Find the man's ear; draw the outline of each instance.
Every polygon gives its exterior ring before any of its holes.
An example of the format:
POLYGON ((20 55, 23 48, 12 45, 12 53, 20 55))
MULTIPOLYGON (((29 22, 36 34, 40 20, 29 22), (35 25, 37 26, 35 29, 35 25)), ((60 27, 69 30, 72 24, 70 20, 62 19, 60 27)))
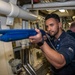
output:
POLYGON ((62 28, 62 24, 63 23, 59 22, 59 28, 62 28))

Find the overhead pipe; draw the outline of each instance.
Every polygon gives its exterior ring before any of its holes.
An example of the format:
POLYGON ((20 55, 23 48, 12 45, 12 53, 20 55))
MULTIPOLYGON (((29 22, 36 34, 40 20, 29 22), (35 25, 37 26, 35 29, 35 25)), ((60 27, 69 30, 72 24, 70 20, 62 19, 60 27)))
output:
MULTIPOLYGON (((35 4, 33 5, 33 9, 42 9, 40 10, 45 9, 50 8, 48 9, 52 8, 55 9, 53 8, 57 8, 61 9, 59 8, 69 7, 75 7, 75 1, 68 1, 64 2, 52 2, 48 3, 50 2, 46 3, 41 3, 35 4)), ((26 4, 21 8, 25 9, 23 8, 32 9, 30 4, 27 4, 26 6, 26 4)), ((75 8, 73 8, 73 9, 74 9, 75 8)))
POLYGON ((37 16, 29 12, 22 9, 15 5, 11 3, 8 3, 4 1, 0 0, 0 14, 3 14, 7 16, 16 17, 21 18, 27 20, 32 20, 30 21, 34 20, 37 20, 38 19, 37 16))

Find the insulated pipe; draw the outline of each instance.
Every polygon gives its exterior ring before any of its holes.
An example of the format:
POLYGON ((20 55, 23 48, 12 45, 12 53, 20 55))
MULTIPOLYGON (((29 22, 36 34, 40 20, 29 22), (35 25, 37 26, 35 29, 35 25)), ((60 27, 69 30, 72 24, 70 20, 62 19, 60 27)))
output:
POLYGON ((0 0, 0 14, 3 14, 7 16, 16 17, 21 18, 27 20, 37 20, 38 19, 37 16, 24 10, 13 4, 5 2, 0 0))
MULTIPOLYGON (((46 3, 42 3, 34 4, 33 9, 39 9, 42 8, 40 9, 46 8, 44 9, 51 8, 56 8, 56 7, 58 8, 62 7, 60 8, 67 7, 75 7, 75 1, 68 1, 64 2, 56 2, 46 3)), ((21 8, 25 9, 23 8, 32 9, 30 4, 26 4, 28 5, 25 5, 21 8)))

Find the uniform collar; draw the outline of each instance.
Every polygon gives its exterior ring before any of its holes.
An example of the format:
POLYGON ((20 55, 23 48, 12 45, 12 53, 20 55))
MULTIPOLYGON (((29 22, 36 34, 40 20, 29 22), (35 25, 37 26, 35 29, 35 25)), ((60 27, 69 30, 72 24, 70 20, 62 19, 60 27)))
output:
POLYGON ((54 45, 57 50, 59 49, 60 45, 60 41, 62 41, 66 35, 66 32, 64 30, 58 39, 54 41, 54 45))
POLYGON ((57 41, 61 41, 66 35, 66 32, 63 30, 62 34, 60 36, 57 40, 57 41))

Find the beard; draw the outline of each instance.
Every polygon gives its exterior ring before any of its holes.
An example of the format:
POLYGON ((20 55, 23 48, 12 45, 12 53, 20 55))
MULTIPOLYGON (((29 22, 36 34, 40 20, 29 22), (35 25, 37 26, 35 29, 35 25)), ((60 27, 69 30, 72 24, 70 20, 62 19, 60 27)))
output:
POLYGON ((59 32, 59 28, 58 28, 54 31, 50 31, 52 30, 48 31, 48 32, 50 36, 55 37, 59 32))

